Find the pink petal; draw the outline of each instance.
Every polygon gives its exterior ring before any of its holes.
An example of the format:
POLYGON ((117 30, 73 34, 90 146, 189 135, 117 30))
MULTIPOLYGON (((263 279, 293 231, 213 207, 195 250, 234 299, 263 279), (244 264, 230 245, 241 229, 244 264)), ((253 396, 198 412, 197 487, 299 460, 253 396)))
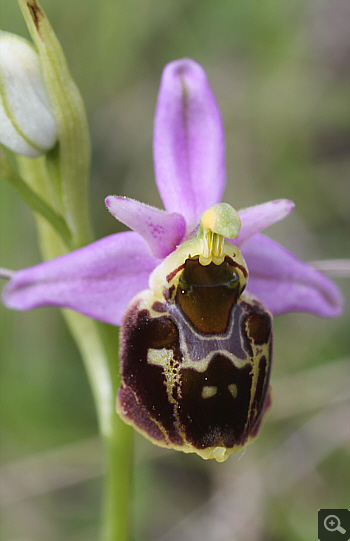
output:
POLYGON ((143 237, 155 257, 164 258, 174 250, 184 237, 186 229, 186 223, 182 215, 175 213, 171 214, 131 199, 115 196, 108 196, 105 201, 106 205, 113 216, 143 237))
POLYGON ((246 243, 242 249, 242 253, 248 266, 249 274, 247 290, 251 292, 275 315, 291 311, 310 312, 323 317, 335 317, 341 313, 343 305, 343 298, 337 286, 328 278, 311 266, 299 260, 295 256, 280 245, 264 235, 260 234, 255 236, 246 243))
POLYGON ((237 238, 231 241, 237 246, 240 247, 255 235, 271 225, 283 219, 293 210, 295 206, 293 202, 285 199, 281 199, 268 202, 247 208, 239 211, 239 215, 241 220, 241 229, 237 238))
POLYGON ((213 204, 220 202, 225 185, 225 144, 223 126, 220 112, 204 71, 200 65, 189 59, 182 59, 168 64, 163 72, 156 110, 153 143, 156 180, 161 197, 168 212, 179 212, 184 216, 188 225, 188 233, 198 225, 201 214, 213 204))
POLYGON ((5 288, 3 294, 3 301, 10 308, 21 310, 27 310, 41 306, 50 305, 70 308, 90 317, 115 325, 120 325, 126 307, 135 294, 148 287, 148 277, 159 261, 150 254, 147 245, 140 236, 132 232, 126 232, 111 235, 73 252, 41 264, 16 272, 5 288))

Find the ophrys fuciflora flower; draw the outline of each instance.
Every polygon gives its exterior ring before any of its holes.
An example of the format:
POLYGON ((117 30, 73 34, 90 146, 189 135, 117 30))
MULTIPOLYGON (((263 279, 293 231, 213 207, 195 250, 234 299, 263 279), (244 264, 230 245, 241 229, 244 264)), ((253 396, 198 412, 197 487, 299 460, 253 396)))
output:
POLYGON ((272 316, 291 311, 305 311, 330 318, 341 313, 342 298, 335 284, 311 266, 302 262, 280 245, 259 232, 288 215, 294 205, 288 200, 276 200, 236 212, 233 208, 221 201, 226 181, 224 133, 220 113, 203 69, 192 60, 184 59, 169 64, 164 70, 156 110, 154 132, 154 156, 156 180, 166 212, 127 198, 111 196, 105 200, 112 215, 134 230, 109 236, 61 257, 15 273, 4 292, 4 301, 10 307, 23 310, 45 305, 69 307, 90 317, 116 325, 122 325, 121 344, 121 368, 122 382, 118 397, 118 411, 125 420, 156 443, 222 461, 232 452, 240 449, 257 434, 270 401, 269 392, 272 340, 272 316))

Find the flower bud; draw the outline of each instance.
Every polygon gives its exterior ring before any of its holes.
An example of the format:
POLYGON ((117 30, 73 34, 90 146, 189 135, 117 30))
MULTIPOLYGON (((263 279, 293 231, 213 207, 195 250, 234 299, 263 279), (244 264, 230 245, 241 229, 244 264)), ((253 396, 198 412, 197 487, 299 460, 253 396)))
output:
POLYGON ((39 56, 28 41, 16 35, 0 31, 0 142, 16 153, 32 158, 37 157, 45 153, 54 146, 57 138, 57 129, 42 74, 39 56))

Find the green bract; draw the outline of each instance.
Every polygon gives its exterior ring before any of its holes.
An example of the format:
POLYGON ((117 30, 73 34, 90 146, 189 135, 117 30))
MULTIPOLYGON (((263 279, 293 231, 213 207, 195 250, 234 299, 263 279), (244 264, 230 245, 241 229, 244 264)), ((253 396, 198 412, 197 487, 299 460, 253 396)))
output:
POLYGON ((79 91, 71 75, 61 46, 45 14, 36 0, 19 0, 19 4, 22 11, 30 33, 40 57, 43 75, 57 125, 59 146, 54 165, 58 177, 57 181, 58 193, 65 217, 72 232, 76 245, 85 244, 88 240, 85 233, 90 230, 87 221, 87 186, 90 168, 90 147, 89 132, 84 104, 79 91))

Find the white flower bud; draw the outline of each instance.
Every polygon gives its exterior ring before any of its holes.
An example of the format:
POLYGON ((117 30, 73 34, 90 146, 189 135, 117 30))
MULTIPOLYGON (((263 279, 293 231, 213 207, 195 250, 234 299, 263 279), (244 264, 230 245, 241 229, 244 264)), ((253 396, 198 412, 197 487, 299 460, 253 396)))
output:
POLYGON ((57 138, 57 132, 56 123, 51 108, 41 70, 39 56, 28 41, 16 35, 0 31, 0 142, 16 153, 33 158, 37 157, 45 153, 54 146, 57 138))

